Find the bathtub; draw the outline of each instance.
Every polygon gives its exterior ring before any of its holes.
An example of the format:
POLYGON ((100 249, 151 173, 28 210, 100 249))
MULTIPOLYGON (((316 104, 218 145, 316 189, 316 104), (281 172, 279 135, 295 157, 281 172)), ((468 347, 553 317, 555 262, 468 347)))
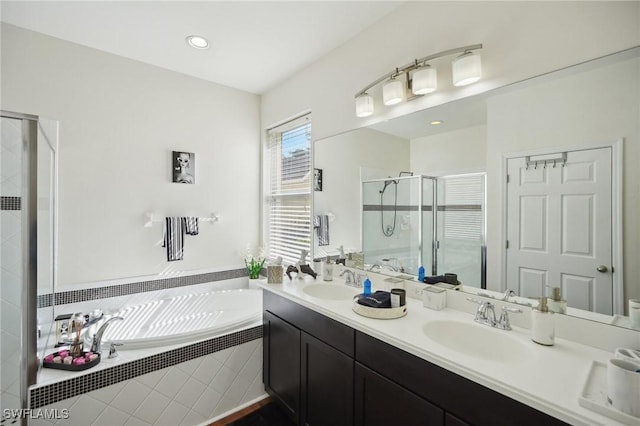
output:
MULTIPOLYGON (((103 335, 102 344, 115 343, 122 343, 120 350, 156 347, 196 341, 200 339, 215 337, 228 332, 238 330, 246 326, 260 324, 262 315, 262 291, 251 289, 233 289, 177 295, 143 303, 125 307, 105 317, 105 320, 112 316, 122 316, 124 320, 111 322, 103 335)), ((103 321, 90 326, 89 332, 92 336, 103 321)))

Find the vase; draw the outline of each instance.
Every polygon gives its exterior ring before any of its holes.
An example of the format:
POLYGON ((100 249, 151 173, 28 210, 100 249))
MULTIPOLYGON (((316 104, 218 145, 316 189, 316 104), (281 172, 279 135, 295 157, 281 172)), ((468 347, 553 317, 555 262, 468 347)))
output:
POLYGON ((254 279, 249 278, 249 289, 259 289, 258 282, 262 281, 261 280, 260 278, 254 279))

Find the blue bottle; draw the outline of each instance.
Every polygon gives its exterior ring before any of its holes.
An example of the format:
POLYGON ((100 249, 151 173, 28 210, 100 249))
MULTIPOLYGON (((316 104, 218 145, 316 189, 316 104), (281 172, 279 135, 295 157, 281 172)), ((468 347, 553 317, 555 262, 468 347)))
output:
POLYGON ((421 282, 423 282, 425 277, 425 270, 423 266, 420 266, 418 270, 418 280, 421 282))
POLYGON ((370 296, 371 294, 371 282, 369 278, 366 278, 363 284, 363 295, 366 296, 370 296))

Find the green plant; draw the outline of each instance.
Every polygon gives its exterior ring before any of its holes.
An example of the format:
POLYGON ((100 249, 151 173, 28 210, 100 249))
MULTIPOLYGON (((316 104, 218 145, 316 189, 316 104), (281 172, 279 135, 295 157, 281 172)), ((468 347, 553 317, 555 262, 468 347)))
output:
POLYGON ((260 277, 260 273, 263 267, 266 260, 263 253, 261 248, 259 254, 254 256, 252 253, 248 252, 244 259, 247 271, 250 279, 257 279, 260 277))

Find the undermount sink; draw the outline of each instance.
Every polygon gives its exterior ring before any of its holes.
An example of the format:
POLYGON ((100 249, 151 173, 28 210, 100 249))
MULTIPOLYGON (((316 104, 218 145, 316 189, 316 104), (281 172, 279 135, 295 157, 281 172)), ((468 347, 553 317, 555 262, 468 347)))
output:
POLYGON ((423 331, 426 336, 435 342, 450 349, 465 355, 503 363, 510 363, 514 364, 526 362, 532 358, 531 352, 525 343, 509 335, 510 331, 499 330, 471 322, 444 321, 427 322, 423 327, 423 331))
POLYGON ((358 292, 358 290, 341 284, 313 284, 306 286, 303 290, 303 292, 312 297, 328 300, 346 300, 350 301, 358 292))

